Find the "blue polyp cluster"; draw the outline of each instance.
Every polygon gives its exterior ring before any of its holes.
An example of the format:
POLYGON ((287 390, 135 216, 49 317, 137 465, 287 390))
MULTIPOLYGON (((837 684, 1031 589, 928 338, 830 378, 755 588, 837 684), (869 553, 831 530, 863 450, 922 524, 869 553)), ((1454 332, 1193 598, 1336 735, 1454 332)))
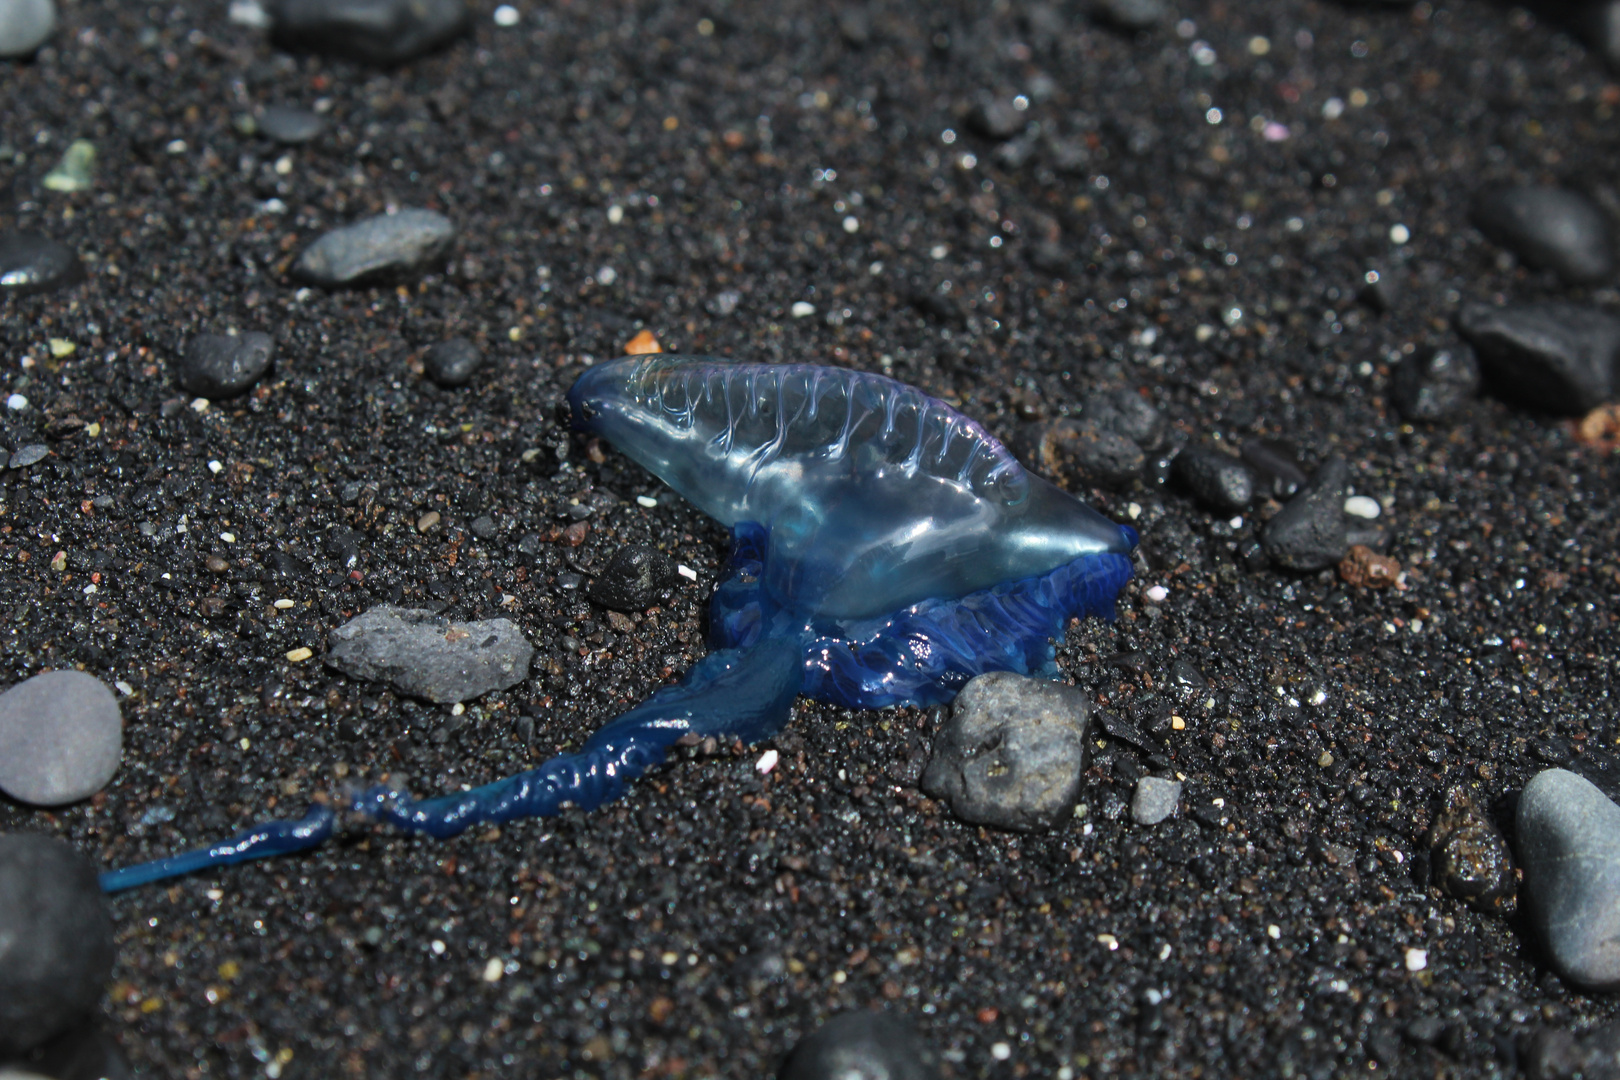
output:
POLYGON ((570 392, 578 428, 604 436, 733 531, 733 548, 711 603, 711 652, 683 678, 598 730, 578 751, 477 789, 419 801, 385 786, 315 807, 302 820, 266 822, 219 844, 101 875, 102 889, 114 892, 205 869, 310 849, 331 836, 343 814, 444 839, 471 827, 598 806, 622 795, 628 783, 663 761, 670 746, 688 734, 754 742, 781 730, 797 695, 859 708, 947 703, 974 676, 994 670, 1057 677, 1053 646, 1072 617, 1112 614, 1115 596, 1130 577, 1135 534, 1022 468, 979 425, 917 389, 877 376, 805 365, 732 364, 707 358, 629 358, 592 368, 570 392))

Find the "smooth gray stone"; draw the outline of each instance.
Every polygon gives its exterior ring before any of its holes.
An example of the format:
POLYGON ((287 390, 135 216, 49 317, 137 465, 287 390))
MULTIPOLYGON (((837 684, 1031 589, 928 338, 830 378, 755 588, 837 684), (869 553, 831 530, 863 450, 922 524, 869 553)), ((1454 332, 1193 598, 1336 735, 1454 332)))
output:
POLYGON ((1151 776, 1144 776, 1138 780, 1131 807, 1132 820, 1141 825, 1151 825, 1159 823, 1174 814, 1179 804, 1182 788, 1179 782, 1151 776))
POLYGON ((1507 187, 1488 190, 1477 196, 1470 218, 1487 238, 1512 252, 1527 265, 1553 270, 1566 284, 1594 284, 1614 276, 1613 238, 1610 225, 1601 208, 1582 193, 1556 187, 1507 187))
POLYGON ((100 999, 114 959, 113 927, 93 866, 72 847, 62 841, 32 833, 0 834, 0 1059, 34 1049, 83 1020, 100 999))
POLYGON ((1599 309, 1560 302, 1544 302, 1497 307, 1478 303, 1466 305, 1458 315, 1457 328, 1474 346, 1489 390, 1507 403, 1562 415, 1583 415, 1612 399, 1615 362, 1620 355, 1620 319, 1599 309))
POLYGON ((379 215, 327 232, 301 253, 292 269, 293 276, 302 281, 328 287, 355 285, 404 276, 443 257, 457 233, 454 224, 444 215, 421 209, 405 209, 393 214, 379 215))
POLYGON ((494 690, 508 688, 526 679, 534 650, 511 621, 503 618, 458 624, 424 609, 405 609, 384 605, 368 611, 333 631, 325 663, 353 677, 386 683, 402 693, 444 705, 472 700, 494 690))
POLYGON ((1241 512, 1253 501, 1256 487, 1254 472, 1243 460, 1213 447, 1202 445, 1188 445, 1172 460, 1171 475, 1206 506, 1223 513, 1241 512))
POLYGON ((23 446, 9 456, 8 466, 12 469, 20 469, 36 464, 50 455, 49 447, 45 444, 35 443, 23 446))
POLYGON ((1549 769, 1535 776, 1520 795, 1516 816, 1516 847, 1524 875, 1522 890, 1530 920, 1545 945, 1552 967, 1564 980, 1591 990, 1620 990, 1620 808, 1587 779, 1563 769, 1549 769))
POLYGON ((957 697, 950 717, 937 736, 921 787, 947 802, 957 816, 972 823, 1023 832, 1049 828, 1068 817, 1079 798, 1090 706, 1084 694, 1071 686, 1007 672, 991 672, 972 679, 957 697))
POLYGON ((24 231, 0 234, 0 291, 21 295, 46 292, 82 281, 85 276, 84 266, 74 251, 66 245, 36 233, 24 231))
POLYGON ((939 1076, 937 1058, 930 1047, 921 1040, 911 1025, 892 1013, 862 1009, 837 1015, 798 1042, 777 1074, 778 1080, 936 1080, 939 1076))
POLYGON ((54 0, 0 0, 0 58, 21 58, 31 55, 48 40, 55 30, 57 13, 54 0))
POLYGON ((243 394, 269 370, 275 347, 274 339, 265 332, 250 332, 239 334, 200 334, 193 338, 183 352, 178 372, 178 380, 182 388, 195 395, 212 400, 221 400, 243 394))
POLYGON ((268 6, 272 41, 281 48, 322 53, 384 66, 401 63, 440 47, 469 30, 471 16, 464 0, 273 0, 268 6))
POLYGON ((319 115, 309 110, 292 106, 272 105, 265 108, 256 121, 259 131, 272 141, 286 145, 297 145, 306 143, 317 137, 325 129, 325 120, 319 115))
POLYGON ((484 364, 484 356, 473 343, 464 338, 456 337, 436 344, 429 349, 424 359, 425 372, 433 382, 442 387, 454 388, 466 385, 484 364))
POLYGON ((72 669, 40 673, 0 694, 0 790, 19 801, 39 806, 58 806, 82 800, 104 788, 120 765, 122 749, 122 721, 119 705, 112 691, 94 677, 72 669))
POLYGON ((1343 458, 1335 455, 1322 464, 1308 482, 1262 530, 1261 541, 1263 548, 1274 564, 1285 569, 1304 572, 1319 570, 1336 564, 1345 556, 1349 546, 1343 507, 1348 492, 1349 470, 1343 458))

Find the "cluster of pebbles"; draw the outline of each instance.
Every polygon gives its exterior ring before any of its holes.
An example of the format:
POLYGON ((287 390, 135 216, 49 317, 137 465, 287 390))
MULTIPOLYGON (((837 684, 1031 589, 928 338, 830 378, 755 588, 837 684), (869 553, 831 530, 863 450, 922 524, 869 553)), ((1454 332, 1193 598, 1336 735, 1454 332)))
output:
MULTIPOLYGON (((1314 462, 1289 442, 1254 438, 1228 443, 1189 438, 1135 389, 1096 394, 1074 415, 1028 422, 1012 439, 1024 460, 1080 489, 1128 490, 1164 482, 1210 514, 1263 519, 1239 559, 1250 573, 1312 574, 1330 570, 1352 588, 1398 587, 1402 568, 1386 554, 1394 534, 1378 501, 1355 492, 1353 463, 1332 452, 1314 462)), ((1512 796, 1511 815, 1494 815, 1491 802, 1511 793, 1454 786, 1434 809, 1422 874, 1441 892, 1495 918, 1519 909, 1552 971, 1572 986, 1599 993, 1620 990, 1620 808, 1609 791, 1575 771, 1549 767, 1512 796)), ((1178 773, 1155 759, 1159 742, 1071 686, 995 673, 970 682, 943 718, 917 785, 969 824, 1033 835, 1062 827, 1081 812, 1098 735, 1147 751, 1152 770, 1137 778, 1131 803, 1114 810, 1145 831, 1210 808, 1193 803, 1178 773)), ((1620 319, 1586 299, 1464 304, 1455 321, 1455 340, 1417 350, 1396 366, 1389 385, 1394 407, 1414 425, 1453 422, 1482 390, 1515 405, 1597 426, 1620 390, 1620 319)), ((97 1006, 114 957, 112 925, 89 866, 66 845, 26 833, 0 835, 0 1051, 48 1073, 67 1052, 61 1045, 97 1006)), ((506 618, 459 623, 435 610, 378 605, 332 631, 325 660, 335 670, 428 702, 458 705, 524 682, 536 650, 506 618)), ((0 694, 0 791, 20 803, 47 809, 89 800, 113 780, 124 749, 118 694, 87 673, 61 669, 37 675, 0 694)), ((471 15, 461 0, 379 3, 356 0, 271 0, 257 10, 277 45, 386 67, 403 63, 467 34, 471 15)), ((1612 224, 1596 201, 1566 187, 1489 188, 1475 200, 1470 221, 1505 253, 1576 291, 1613 281, 1612 224)), ((296 283, 331 290, 404 283, 445 262, 458 236, 454 221, 436 210, 402 208, 325 231, 301 250, 287 271, 296 283)), ((856 1012, 834 1019, 800 1042, 781 1066, 783 1080, 859 1076, 939 1076, 937 1055, 894 1013, 856 1012)), ((174 383, 196 399, 224 401, 248 394, 274 371, 278 344, 272 328, 195 334, 177 352, 174 383)), ((34 230, 0 233, 0 289, 17 296, 64 291, 85 279, 85 265, 71 248, 34 230)), ((678 580, 673 562, 652 547, 624 546, 593 574, 586 594, 610 611, 640 615, 661 601, 678 580)), ((1534 1076, 1620 1076, 1620 1036, 1611 1028, 1584 1035, 1548 1028, 1529 1042, 1524 1062, 1534 1076)), ((58 18, 52 0, 0 0, 0 57, 30 57, 49 42, 58 18)), ((482 352, 466 338, 451 337, 424 349, 422 371, 443 389, 468 386, 485 366, 482 352)), ((288 147, 319 139, 327 122, 315 111, 274 103, 247 118, 251 132, 288 147)), ((1169 16, 1158 0, 1113 0, 1095 5, 1098 20, 1129 32, 1147 32, 1169 16)), ((1018 106, 989 99, 967 118, 971 130, 1005 144, 1026 129, 1018 106)), ((33 443, 6 455, 12 470, 36 465, 50 450, 33 443)), ((1182 663, 1171 677, 1194 697, 1206 686, 1197 668, 1182 663)), ((1363 299, 1377 308, 1392 304, 1384 276, 1370 275, 1363 299)), ((864 32, 846 19, 847 39, 864 32)))

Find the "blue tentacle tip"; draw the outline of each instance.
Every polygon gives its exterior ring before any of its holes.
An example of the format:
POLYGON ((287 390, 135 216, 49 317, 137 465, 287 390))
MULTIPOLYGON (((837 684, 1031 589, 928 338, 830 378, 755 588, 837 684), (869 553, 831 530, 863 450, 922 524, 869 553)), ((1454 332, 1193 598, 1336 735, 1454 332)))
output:
MULTIPOLYGON (((554 814, 570 804, 589 809, 622 794, 628 783, 663 760, 668 747, 687 733, 757 741, 781 729, 798 694, 852 707, 947 703, 968 680, 990 670, 1056 675, 1054 642, 1077 615, 1112 617, 1116 595, 1130 577, 1138 535, 1027 470, 978 423, 920 390, 878 375, 819 366, 736 363, 708 357, 632 356, 596 366, 582 375, 568 394, 577 430, 603 437, 733 532, 732 551, 711 602, 711 653, 684 677, 603 727, 580 750, 481 788, 422 801, 379 787, 348 800, 353 815, 444 838, 479 824, 554 814)), ((108 892, 247 860, 304 850, 322 842, 336 826, 333 810, 320 805, 302 820, 269 822, 222 844, 101 875, 108 892)))

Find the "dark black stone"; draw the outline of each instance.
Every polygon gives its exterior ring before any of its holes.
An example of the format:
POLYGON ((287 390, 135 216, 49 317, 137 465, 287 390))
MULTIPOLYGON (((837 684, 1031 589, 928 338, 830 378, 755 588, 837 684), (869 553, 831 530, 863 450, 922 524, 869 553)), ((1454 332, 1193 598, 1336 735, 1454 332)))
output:
POLYGON ((286 145, 298 145, 312 141, 325 129, 325 120, 312 111, 292 106, 272 105, 265 108, 257 121, 259 131, 266 137, 275 142, 286 145))
POLYGON ((85 1019, 101 997, 114 957, 113 928, 93 867, 65 842, 30 833, 0 834, 0 1056, 20 1054, 43 1043, 85 1019))
POLYGON ((1570 20, 1591 48, 1607 62, 1611 69, 1620 70, 1620 0, 1586 0, 1586 2, 1565 5, 1570 20))
POLYGON ((1431 879, 1441 890, 1481 911, 1493 912, 1514 893, 1516 884, 1510 852, 1505 841, 1489 817, 1462 785, 1454 785, 1445 792, 1441 805, 1427 836, 1431 879))
POLYGON ((468 31, 471 17, 464 0, 274 0, 266 6, 271 20, 271 39, 278 47, 290 50, 317 52, 384 66, 401 63, 441 46, 468 31))
POLYGON ((274 339, 267 333, 252 332, 240 334, 200 334, 192 339, 182 353, 176 378, 182 388, 197 396, 210 399, 226 399, 244 393, 270 369, 275 345, 274 339))
POLYGON ((1349 469, 1344 459, 1336 455, 1327 460, 1301 489, 1262 530, 1262 543, 1272 562, 1281 568, 1298 571, 1314 571, 1334 565, 1342 559, 1348 549, 1343 507, 1348 491, 1349 469))
POLYGON ((429 378, 442 387, 453 388, 465 385, 483 364, 484 356, 472 342, 458 337, 438 343, 429 349, 424 359, 425 371, 429 378))
POLYGON ((591 599, 611 609, 627 612, 642 611, 658 602, 664 592, 674 584, 677 576, 674 565, 668 557, 651 548, 643 546, 626 546, 616 551, 600 574, 592 582, 587 593, 591 599))
POLYGON ((1481 376, 1474 350, 1465 343, 1443 349, 1425 348, 1398 364, 1392 375, 1391 396, 1400 414, 1409 421, 1435 421, 1449 418, 1461 410, 1479 391, 1481 376))
POLYGON ((1289 499, 1308 482, 1308 476, 1299 464, 1297 450, 1289 443, 1279 440, 1252 439, 1245 442, 1240 451, 1243 460, 1255 470, 1261 486, 1271 497, 1281 500, 1289 499))
POLYGON ((1152 452, 1164 446, 1167 430, 1167 423, 1162 413, 1141 395, 1132 390, 1122 389, 1087 398, 1083 408, 1083 418, 1134 441, 1143 451, 1152 452))
POLYGON ((1610 225, 1601 208, 1583 194, 1566 189, 1550 187, 1510 187, 1487 190, 1477 197, 1471 213, 1472 221, 1489 239, 1515 253, 1526 265, 1553 270, 1566 284, 1591 284, 1609 279, 1614 273, 1613 238, 1610 225))
POLYGON ((1620 1080, 1620 1022, 1611 1022, 1579 1038, 1569 1031, 1551 1028, 1540 1028, 1528 1039, 1523 1062, 1524 1073, 1529 1080, 1620 1080))
POLYGON ((777 1073, 778 1080, 937 1080, 939 1075, 936 1054, 919 1038, 910 1024, 891 1013, 862 1010, 839 1014, 797 1043, 777 1073))
POLYGON ((1212 448, 1200 446, 1188 446, 1175 456, 1172 465, 1172 477, 1205 505, 1224 513, 1242 511, 1253 501, 1256 478, 1249 467, 1239 458, 1212 448))
POLYGON ((1091 419, 1063 419, 1025 425, 1015 436, 1014 447, 1019 456, 1039 472, 1072 489, 1093 484, 1106 487, 1123 485, 1141 474, 1146 462, 1142 449, 1129 438, 1091 419))
POLYGON ((83 265, 74 251, 65 245, 37 233, 20 231, 0 234, 0 294, 22 295, 52 291, 84 280, 85 273, 83 265))
POLYGON ((1136 31, 1149 29, 1165 20, 1170 14, 1169 7, 1160 0, 1094 0, 1091 9, 1093 17, 1098 21, 1121 30, 1136 31))
POLYGON ((1620 320, 1599 310, 1560 302, 1547 302, 1501 307, 1473 303, 1463 308, 1458 318, 1458 329, 1475 346, 1488 390, 1509 403, 1563 415, 1583 415, 1611 398, 1615 360, 1620 351, 1620 320))
POLYGON ((993 100, 980 102, 969 113, 968 124, 976 133, 998 140, 1007 139, 1023 130, 1026 125, 1026 113, 1015 106, 1011 100, 998 98, 993 100))

